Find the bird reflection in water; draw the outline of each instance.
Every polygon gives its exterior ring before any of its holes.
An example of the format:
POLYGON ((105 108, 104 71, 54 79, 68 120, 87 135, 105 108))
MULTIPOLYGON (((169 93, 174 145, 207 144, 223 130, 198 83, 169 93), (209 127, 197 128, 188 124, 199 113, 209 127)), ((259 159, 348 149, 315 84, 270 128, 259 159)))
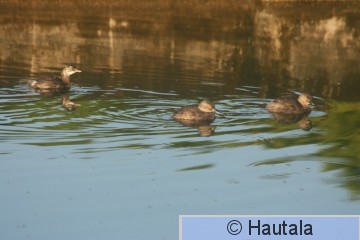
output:
POLYGON ((285 124, 297 123, 302 130, 307 131, 311 130, 313 125, 311 120, 309 117, 309 113, 299 114, 295 114, 275 113, 271 113, 273 117, 276 121, 280 123, 285 124))
POLYGON ((202 121, 195 122, 197 121, 184 120, 176 119, 176 121, 186 127, 196 128, 198 130, 201 137, 207 137, 212 136, 215 132, 215 128, 217 127, 212 126, 211 123, 207 122, 200 122, 202 121))
POLYGON ((63 108, 69 111, 74 111, 78 106, 79 108, 80 104, 77 104, 71 101, 70 102, 69 95, 70 94, 66 94, 62 95, 62 102, 63 108))

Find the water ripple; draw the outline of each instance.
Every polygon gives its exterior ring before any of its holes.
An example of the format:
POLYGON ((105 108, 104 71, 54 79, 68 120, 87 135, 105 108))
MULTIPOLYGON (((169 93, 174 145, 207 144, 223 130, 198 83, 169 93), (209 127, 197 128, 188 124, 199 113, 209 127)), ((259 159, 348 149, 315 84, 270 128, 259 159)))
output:
POLYGON ((196 104, 201 99, 182 99, 175 93, 120 87, 108 90, 95 87, 79 87, 75 86, 70 93, 71 100, 81 105, 76 111, 65 111, 61 105, 61 96, 45 97, 35 94, 25 87, 20 87, 13 89, 2 89, 2 93, 8 93, 2 97, 0 121, 0 141, 8 141, 44 147, 51 146, 71 146, 74 152, 97 152, 117 151, 121 149, 135 150, 179 148, 187 148, 191 151, 175 155, 184 156, 191 154, 202 154, 215 149, 230 148, 235 148, 257 144, 268 144, 267 139, 271 139, 306 134, 293 127, 277 132, 273 131, 274 120, 265 108, 266 104, 270 100, 257 97, 258 88, 249 86, 238 87, 240 94, 228 95, 215 102, 217 108, 221 113, 211 126, 197 127, 184 126, 170 119, 173 111, 183 105, 196 104), (206 139, 200 136, 213 136, 206 139), (205 145, 210 150, 204 150, 205 145))

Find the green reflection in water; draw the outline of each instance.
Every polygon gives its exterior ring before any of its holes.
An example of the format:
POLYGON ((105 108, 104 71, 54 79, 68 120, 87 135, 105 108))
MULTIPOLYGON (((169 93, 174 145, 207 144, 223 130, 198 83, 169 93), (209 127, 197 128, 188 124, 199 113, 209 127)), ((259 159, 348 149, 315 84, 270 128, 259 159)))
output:
POLYGON ((323 143, 326 144, 331 144, 331 146, 325 150, 321 151, 321 156, 332 157, 343 157, 351 160, 351 165, 360 167, 360 102, 354 103, 334 103, 332 108, 328 115, 324 120, 319 127, 322 129, 326 130, 326 132, 323 143))
POLYGON ((330 147, 328 147, 320 151, 318 155, 329 158, 335 158, 338 162, 331 162, 324 164, 324 171, 339 171, 338 175, 342 180, 339 186, 343 186, 351 190, 351 200, 360 200, 360 122, 360 102, 352 103, 341 103, 335 102, 332 109, 319 127, 327 131, 326 132, 323 143, 330 147))
MULTIPOLYGON (((325 146, 319 148, 318 152, 313 155, 324 157, 318 160, 323 164, 322 170, 326 172, 332 171, 336 171, 337 178, 329 181, 335 182, 339 185, 345 187, 350 190, 352 200, 360 200, 360 109, 360 102, 351 103, 337 102, 333 101, 331 105, 331 109, 325 117, 315 118, 315 124, 321 131, 310 133, 305 136, 295 136, 291 138, 287 136, 264 141, 264 145, 269 148, 276 149, 286 148, 294 146, 313 144, 320 144, 325 146)), ((294 161, 293 156, 279 159, 273 159, 255 164, 255 165, 278 164, 285 164, 294 161)), ((280 130, 284 131, 289 126, 285 126, 280 130)), ((308 158, 313 158, 310 154, 308 158)))

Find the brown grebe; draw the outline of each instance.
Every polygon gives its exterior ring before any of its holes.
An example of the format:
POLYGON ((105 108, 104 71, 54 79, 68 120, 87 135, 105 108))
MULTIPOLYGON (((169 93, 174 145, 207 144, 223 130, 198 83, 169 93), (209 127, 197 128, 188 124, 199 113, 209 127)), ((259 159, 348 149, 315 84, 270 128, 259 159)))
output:
POLYGON ((294 96, 283 96, 276 99, 267 105, 267 109, 271 112, 274 113, 295 114, 300 114, 307 113, 311 112, 310 105, 311 105, 312 97, 311 95, 304 93, 303 93, 297 98, 294 96))
POLYGON ((55 76, 36 80, 31 83, 31 87, 32 87, 36 90, 57 91, 64 91, 69 90, 71 86, 70 83, 70 75, 81 71, 72 66, 65 66, 61 73, 61 77, 55 76))
POLYGON ((206 99, 201 101, 198 105, 193 105, 185 106, 175 111, 173 115, 173 119, 181 121, 181 120, 199 122, 210 122, 214 121, 216 117, 214 113, 218 113, 213 103, 206 99))

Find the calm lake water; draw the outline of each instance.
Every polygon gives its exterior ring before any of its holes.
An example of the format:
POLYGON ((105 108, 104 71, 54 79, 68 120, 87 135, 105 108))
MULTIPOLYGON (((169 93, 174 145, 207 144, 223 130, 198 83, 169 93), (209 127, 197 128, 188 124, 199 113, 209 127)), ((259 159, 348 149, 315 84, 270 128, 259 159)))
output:
POLYGON ((20 4, 0 3, 0 196, 0 239, 178 239, 178 214, 360 214, 360 4, 301 4, 248 2, 230 3, 224 2, 184 3, 169 1, 107 3, 65 2, 60 7, 44 0, 20 4), (264 107, 280 94, 310 92, 314 95, 314 106, 309 118, 313 128, 305 130, 301 122, 285 123, 274 118, 264 107), (81 105, 74 111, 66 111, 61 104, 62 94, 46 95, 33 91, 27 83, 35 78, 59 73, 65 64, 72 64, 83 71, 72 76, 71 100, 81 105), (197 103, 204 98, 212 99, 221 113, 212 125, 186 126, 171 120, 172 111, 180 106, 197 103))

